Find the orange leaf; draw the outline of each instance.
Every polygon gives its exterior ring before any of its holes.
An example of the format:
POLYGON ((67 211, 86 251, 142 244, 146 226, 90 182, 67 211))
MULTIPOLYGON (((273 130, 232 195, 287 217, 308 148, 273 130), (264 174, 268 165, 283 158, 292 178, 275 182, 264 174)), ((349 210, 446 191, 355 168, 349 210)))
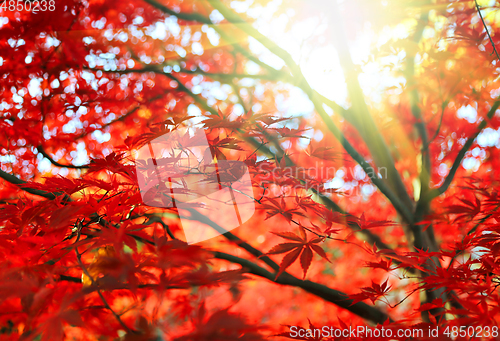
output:
POLYGON ((328 258, 325 252, 320 246, 312 244, 310 244, 311 248, 320 256, 324 259, 331 263, 331 262, 328 258))
POLYGON ((268 253, 267 251, 267 255, 275 254, 279 254, 283 253, 288 252, 298 247, 300 247, 304 244, 298 243, 282 243, 277 245, 275 245, 268 253))
POLYGON ((313 254, 310 248, 309 247, 305 247, 301 255, 300 260, 301 266, 303 270, 304 274, 303 277, 305 280, 305 277, 312 261, 313 255, 313 254))
POLYGON ((302 242, 306 241, 299 236, 294 233, 290 232, 270 232, 285 239, 301 242, 302 242))
MULTIPOLYGON (((116 252, 113 246, 108 245, 99 249, 98 250, 97 254, 92 262, 87 268, 87 270, 90 275, 96 281, 98 276, 102 273, 107 264, 109 263, 112 258, 116 257, 116 252)), ((82 276, 82 281, 83 287, 87 287, 92 285, 92 280, 83 271, 82 276)))

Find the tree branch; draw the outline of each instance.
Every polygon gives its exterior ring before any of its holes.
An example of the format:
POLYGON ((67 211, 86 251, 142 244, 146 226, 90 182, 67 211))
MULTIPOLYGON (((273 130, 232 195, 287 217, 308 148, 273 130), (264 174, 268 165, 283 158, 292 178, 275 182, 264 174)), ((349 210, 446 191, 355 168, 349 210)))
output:
POLYGON ((488 124, 488 120, 492 118, 500 105, 500 100, 496 100, 490 109, 487 115, 487 119, 483 120, 479 125, 477 131, 468 138, 466 142, 461 149, 456 157, 450 170, 443 183, 439 188, 433 189, 427 194, 426 200, 429 201, 442 194, 446 191, 452 182, 455 175, 465 155, 472 145, 477 137, 481 132, 488 124))
POLYGON ((8 173, 0 169, 0 178, 1 178, 12 184, 16 185, 21 189, 24 191, 34 195, 40 196, 48 199, 53 200, 57 198, 57 196, 62 195, 62 193, 54 193, 48 192, 41 190, 33 189, 28 187, 22 186, 28 182, 25 181, 20 179, 15 176, 8 173))
POLYGON ((226 253, 218 252, 214 252, 215 258, 226 260, 233 263, 239 264, 244 268, 248 269, 248 272, 276 283, 291 286, 298 287, 312 294, 349 311, 365 319, 378 324, 381 324, 388 320, 392 321, 387 314, 377 309, 362 302, 352 304, 353 300, 349 299, 347 294, 318 283, 307 280, 301 280, 294 276, 286 272, 281 275, 274 281, 275 275, 252 262, 226 253))
POLYGON ((476 8, 483 25, 488 36, 489 40, 492 45, 494 53, 495 53, 498 60, 500 61, 500 56, 498 52, 491 36, 488 29, 483 17, 479 6, 477 2, 477 0, 474 0, 476 8))
MULTIPOLYGON (((428 226, 426 230, 422 232, 422 227, 419 223, 429 212, 429 202, 425 200, 425 195, 429 192, 431 168, 432 166, 429 151, 429 139, 426 124, 419 105, 420 99, 420 95, 416 87, 415 70, 415 64, 416 50, 412 53, 407 53, 405 74, 407 79, 411 112, 416 121, 415 126, 419 134, 421 141, 421 168, 419 176, 420 186, 420 193, 415 212, 414 217, 416 224, 411 225, 411 231, 413 238, 413 247, 418 250, 429 250, 436 253, 439 250, 432 225, 428 226)), ((421 39, 423 32, 428 21, 428 13, 424 13, 420 18, 412 38, 413 44, 418 44, 421 39)), ((438 298, 447 299, 443 287, 436 290, 425 290, 425 296, 421 297, 424 303, 429 303, 438 298)), ((430 273, 436 270, 440 263, 437 257, 427 259, 423 267, 428 271, 421 271, 424 278, 430 273)), ((443 309, 431 309, 430 311, 437 319, 444 318, 443 309)), ((429 312, 420 312, 424 321, 429 321, 428 316, 429 312)))
POLYGON ((42 146, 43 145, 39 145, 37 148, 38 152, 46 158, 55 166, 64 168, 77 169, 88 169, 89 167, 88 165, 84 165, 80 166, 70 165, 62 164, 56 161, 47 153, 46 152, 42 146))

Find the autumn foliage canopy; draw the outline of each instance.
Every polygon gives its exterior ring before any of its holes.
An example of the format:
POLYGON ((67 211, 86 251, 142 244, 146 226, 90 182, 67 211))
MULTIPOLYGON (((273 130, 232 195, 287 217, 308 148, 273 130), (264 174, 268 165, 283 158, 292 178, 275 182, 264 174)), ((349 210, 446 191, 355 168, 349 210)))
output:
MULTIPOLYGON (((350 328, 386 329, 395 341, 412 339, 398 332, 423 330, 413 340, 444 340, 497 339, 500 316, 500 55, 500 11, 495 1, 443 0, 282 0, 70 0, 19 2, 20 10, 4 0, 0 14, 0 340, 231 340, 348 340, 385 338, 339 333, 350 328), (153 151, 152 144, 163 136, 196 129, 205 133, 207 146, 196 169, 196 187, 222 183, 234 202, 248 204, 238 212, 238 226, 228 226, 226 210, 203 211, 206 203, 186 201, 182 209, 166 189, 187 184, 183 177, 165 178, 169 165, 178 164, 182 153, 158 160, 138 160, 138 150, 153 151), (190 243, 189 224, 210 236, 190 243), (248 173, 250 193, 230 185, 248 173), (161 180, 158 186, 143 190, 150 178, 161 180), (324 327, 331 333, 312 334, 324 327)), ((184 143, 183 155, 197 154, 184 143)))

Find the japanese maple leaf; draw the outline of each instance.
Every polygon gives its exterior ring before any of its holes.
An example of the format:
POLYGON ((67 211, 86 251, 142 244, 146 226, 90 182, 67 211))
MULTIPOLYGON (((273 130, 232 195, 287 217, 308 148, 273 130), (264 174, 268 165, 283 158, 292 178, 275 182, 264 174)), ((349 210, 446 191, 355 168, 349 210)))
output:
POLYGON ((330 161, 340 160, 344 159, 342 153, 337 150, 334 149, 334 147, 322 147, 314 148, 311 143, 309 146, 307 150, 306 149, 306 154, 312 157, 330 161))
POLYGON ((282 128, 270 128, 270 130, 274 130, 277 133, 283 138, 287 137, 298 138, 304 138, 305 136, 301 134, 306 130, 302 129, 292 129, 284 127, 282 128))
POLYGON ((448 213, 457 214, 457 218, 453 221, 456 222, 463 220, 467 220, 470 221, 477 215, 481 212, 481 204, 480 200, 476 197, 474 202, 464 199, 457 199, 463 203, 463 205, 452 205, 448 207, 448 213))
POLYGON ((183 114, 177 114, 181 116, 175 116, 175 113, 168 113, 173 116, 172 117, 168 119, 150 125, 150 127, 159 127, 161 131, 162 130, 166 130, 168 125, 169 126, 175 126, 194 117, 189 115, 183 114))
POLYGON ((298 206, 305 211, 309 210, 314 211, 312 212, 318 211, 317 203, 312 199, 312 195, 303 197, 295 196, 295 200, 298 206))
POLYGON ((400 262, 402 266, 408 266, 422 271, 426 271, 422 265, 421 261, 415 257, 399 254, 393 250, 386 250, 384 249, 379 251, 375 251, 375 244, 374 247, 374 253, 376 254, 383 255, 384 257, 396 260, 400 262))
POLYGON ((389 292, 391 288, 388 284, 388 279, 380 285, 372 281, 372 287, 367 287, 361 288, 362 292, 354 295, 349 295, 349 298, 353 300, 352 305, 366 299, 370 299, 374 305, 379 298, 386 296, 385 295, 389 292))
POLYGON ((275 279, 276 279, 290 266, 300 257, 300 263, 303 270, 303 277, 304 279, 312 261, 313 255, 313 251, 329 262, 330 262, 324 250, 317 244, 325 239, 321 237, 317 237, 308 241, 304 229, 300 226, 300 236, 292 232, 286 232, 272 233, 284 239, 292 241, 279 244, 273 247, 267 254, 268 255, 287 253, 283 258, 278 272, 275 279))
POLYGON ((375 269, 382 269, 388 272, 394 270, 395 268, 396 267, 392 267, 392 259, 386 260, 383 259, 378 262, 368 262, 366 263, 366 267, 369 267, 375 269))
POLYGON ((280 202, 274 198, 266 198, 270 204, 262 204, 261 209, 265 209, 267 215, 266 220, 278 214, 280 214, 284 217, 290 222, 294 214, 302 216, 305 215, 296 208, 288 208, 285 201, 283 197, 282 197, 280 202))
POLYGON ((64 177, 60 176, 54 177, 46 177, 44 184, 34 182, 30 182, 23 185, 24 187, 48 191, 51 192, 57 192, 61 191, 68 194, 72 194, 77 192, 89 186, 78 179, 69 179, 64 177))
POLYGON ((203 121, 205 128, 213 128, 215 127, 220 128, 237 129, 241 128, 246 124, 240 120, 234 120, 234 121, 229 118, 230 113, 225 114, 218 110, 217 114, 211 114, 208 118, 203 121))
POLYGON ((91 160, 90 165, 89 173, 92 172, 96 172, 104 169, 109 170, 115 173, 123 172, 127 173, 124 166, 121 163, 125 155, 122 153, 117 154, 113 152, 101 159, 95 159, 91 160))
POLYGON ((214 148, 221 148, 237 150, 244 150, 239 146, 238 145, 238 141, 237 139, 228 137, 221 139, 217 136, 214 140, 210 141, 210 146, 214 148))
POLYGON ((446 302, 443 302, 442 298, 439 298, 435 299, 430 303, 428 302, 423 304, 417 309, 415 310, 421 311, 425 311, 433 309, 438 309, 443 307, 445 303, 446 302))

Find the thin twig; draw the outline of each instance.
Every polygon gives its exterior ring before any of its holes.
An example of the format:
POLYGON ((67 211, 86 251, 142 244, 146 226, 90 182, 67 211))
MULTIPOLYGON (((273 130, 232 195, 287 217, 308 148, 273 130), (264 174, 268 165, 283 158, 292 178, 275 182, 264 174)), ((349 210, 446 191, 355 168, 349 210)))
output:
POLYGON ((37 148, 38 152, 43 156, 46 158, 55 166, 63 168, 78 169, 88 169, 89 167, 88 165, 84 165, 78 166, 67 164, 62 164, 57 161, 54 160, 44 149, 42 145, 39 145, 37 148))
POLYGON ((427 195, 425 199, 426 201, 430 201, 436 197, 444 193, 448 189, 465 155, 472 145, 477 137, 487 125, 489 120, 493 117, 496 111, 500 106, 500 96, 494 103, 487 114, 485 119, 479 124, 477 131, 470 136, 462 147, 453 163, 451 168, 442 185, 438 188, 431 190, 427 195))
MULTIPOLYGON (((104 305, 113 315, 120 324, 127 332, 132 333, 138 333, 138 332, 130 328, 125 324, 121 318, 110 306, 107 301, 98 287, 98 285, 83 263, 82 261, 80 252, 78 251, 78 247, 76 245, 75 250, 77 261, 85 275, 91 280, 92 286, 96 288, 96 291, 101 299, 104 305)), ((83 227, 80 221, 77 221, 77 238, 75 243, 77 243, 81 236, 81 231, 83 227)))
POLYGON ((473 0, 475 1, 476 8, 484 27, 488 36, 490 43, 492 44, 493 50, 497 57, 500 62, 500 56, 493 41, 486 24, 483 17, 479 6, 477 2, 477 0, 473 0))

